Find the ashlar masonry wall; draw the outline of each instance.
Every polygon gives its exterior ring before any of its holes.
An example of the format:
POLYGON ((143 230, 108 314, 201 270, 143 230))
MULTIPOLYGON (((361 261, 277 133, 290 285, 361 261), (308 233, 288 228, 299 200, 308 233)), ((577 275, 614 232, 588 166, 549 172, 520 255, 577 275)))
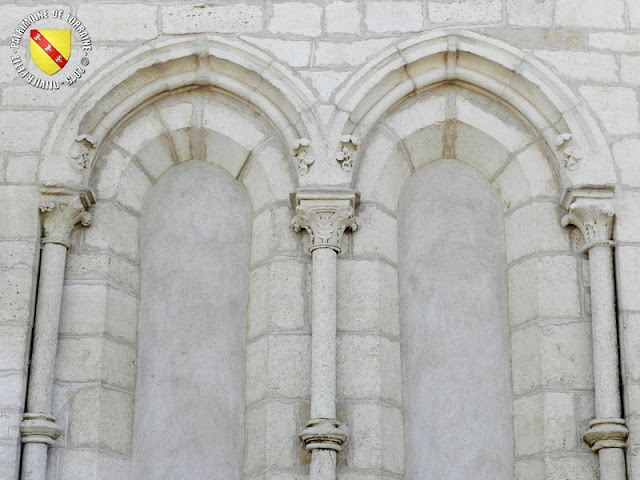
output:
POLYGON ((514 479, 601 479, 599 458, 582 438, 596 414, 590 262, 580 230, 560 223, 567 212, 566 193, 597 185, 615 214, 613 236, 623 413, 629 429, 625 477, 640 480, 638 425, 640 417, 640 115, 638 105, 640 69, 640 4, 634 0, 360 0, 172 2, 4 3, 0 8, 0 223, 0 480, 21 478, 21 434, 30 365, 45 212, 40 212, 42 181, 86 185, 94 190, 93 225, 73 228, 66 263, 51 413, 62 432, 49 449, 46 479, 130 479, 142 339, 138 325, 141 301, 140 224, 144 205, 155 185, 189 162, 207 162, 233 179, 250 202, 250 244, 242 379, 242 479, 324 479, 309 474, 311 457, 298 436, 310 419, 312 338, 311 237, 293 231, 290 193, 319 186, 359 191, 356 232, 343 234, 337 259, 336 421, 347 427, 350 439, 337 454, 337 478, 343 480, 418 479, 408 467, 412 424, 403 373, 407 371, 399 262, 405 253, 398 235, 429 235, 398 229, 398 200, 417 173, 443 161, 460 162, 485 178, 501 202, 505 245, 510 418, 512 423, 514 479), (21 18, 43 8, 65 10, 80 18, 92 36, 93 47, 86 75, 73 85, 47 92, 25 83, 11 64, 10 36, 21 18))

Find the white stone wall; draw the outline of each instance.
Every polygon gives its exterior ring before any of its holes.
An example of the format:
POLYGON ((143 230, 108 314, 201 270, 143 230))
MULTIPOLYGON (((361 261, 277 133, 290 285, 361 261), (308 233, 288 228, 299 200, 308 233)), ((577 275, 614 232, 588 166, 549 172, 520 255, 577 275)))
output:
POLYGON ((344 236, 337 268, 337 418, 349 427, 350 441, 337 458, 339 480, 405 479, 405 432, 403 399, 397 212, 399 194, 413 172, 439 159, 455 159, 476 169, 493 185, 504 209, 515 470, 517 480, 599 479, 598 458, 581 438, 595 415, 589 265, 578 230, 560 226, 564 189, 593 184, 614 186, 616 286, 624 412, 630 431, 627 453, 628 479, 640 479, 640 159, 640 115, 638 105, 640 62, 640 4, 635 0, 373 0, 243 1, 201 4, 178 2, 7 4, 0 5, 0 311, 0 480, 20 478, 20 423, 24 412, 40 256, 39 181, 88 184, 95 190, 94 225, 73 229, 63 294, 52 412, 63 431, 49 451, 47 479, 130 479, 140 296, 139 223, 146 192, 173 166, 195 158, 218 166, 242 183, 251 202, 253 214, 245 350, 243 479, 308 479, 310 457, 297 437, 309 418, 311 355, 310 239, 291 230, 289 194, 302 185, 350 185, 361 193, 358 231, 344 236), (10 36, 22 17, 43 8, 59 8, 79 16, 94 40, 87 74, 74 85, 47 92, 26 84, 11 64, 10 36), (78 134, 89 134, 96 140, 83 169, 72 158, 78 134), (352 171, 345 171, 336 158, 338 151, 354 160, 352 171), (557 132, 574 134, 560 149, 554 143, 557 132), (582 150, 581 158, 563 156, 567 145, 582 150))

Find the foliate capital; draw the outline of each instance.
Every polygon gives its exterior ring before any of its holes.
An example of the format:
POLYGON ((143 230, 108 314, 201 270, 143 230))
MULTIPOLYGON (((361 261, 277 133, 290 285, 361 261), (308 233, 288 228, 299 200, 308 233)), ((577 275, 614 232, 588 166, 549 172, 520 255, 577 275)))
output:
POLYGON ((592 449, 595 452, 603 448, 626 448, 626 442, 629 432, 624 419, 616 418, 593 419, 589 424, 590 428, 584 435, 584 440, 592 449))
POLYGON ((614 211, 612 206, 608 203, 589 201, 579 201, 569 206, 569 213, 562 218, 562 225, 565 227, 571 224, 579 228, 583 236, 584 242, 583 252, 586 252, 596 245, 605 245, 614 246, 612 239, 614 219, 614 211))
POLYGON ((92 221, 92 215, 86 210, 95 203, 93 192, 87 187, 80 185, 63 185, 51 183, 41 185, 42 200, 40 204, 40 211, 42 216, 44 233, 41 243, 55 243, 70 248, 69 238, 72 228, 78 223, 88 227, 92 221))
POLYGON ((290 223, 296 232, 305 230, 309 233, 311 240, 310 251, 320 248, 331 248, 337 252, 341 250, 340 242, 345 229, 357 230, 358 224, 355 215, 355 210, 359 201, 359 195, 351 190, 334 188, 335 189, 309 189, 292 194, 292 204, 296 210, 296 214, 290 223))
POLYGON ((315 419, 307 422, 307 427, 299 436, 305 445, 307 451, 318 449, 325 449, 337 451, 341 450, 348 440, 348 431, 346 426, 334 420, 320 419, 315 419))
POLYGON ((57 425, 53 416, 43 413, 24 413, 24 419, 20 425, 21 439, 22 443, 44 443, 52 446, 54 440, 62 433, 62 428, 57 425))

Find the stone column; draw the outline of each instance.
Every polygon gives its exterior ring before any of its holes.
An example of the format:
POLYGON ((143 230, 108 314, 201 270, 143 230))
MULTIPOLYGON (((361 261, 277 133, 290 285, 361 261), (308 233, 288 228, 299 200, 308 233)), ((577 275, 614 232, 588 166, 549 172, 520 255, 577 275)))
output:
POLYGON ((359 198, 358 194, 348 189, 302 189, 292 195, 292 204, 296 209, 296 214, 291 223, 296 232, 302 229, 308 231, 311 241, 309 249, 312 256, 312 334, 311 417, 300 437, 311 454, 310 480, 336 480, 336 456, 348 439, 347 427, 336 420, 336 271, 337 255, 341 249, 340 243, 342 235, 347 228, 355 231, 358 227, 354 214, 359 198))
POLYGON ((584 239, 583 251, 589 254, 591 298, 593 355, 596 413, 596 418, 590 422, 590 429, 584 434, 584 439, 599 456, 600 464, 600 479, 605 480, 626 480, 625 457, 626 439, 629 432, 622 416, 618 346, 618 338, 615 299, 612 241, 614 218, 614 210, 608 201, 613 195, 611 191, 599 192, 590 190, 585 192, 572 192, 569 199, 564 206, 570 211, 562 220, 563 226, 574 225, 580 229, 584 239))
POLYGON ((69 239, 72 228, 79 223, 88 227, 93 219, 86 209, 95 202, 92 192, 84 186, 65 186, 53 184, 44 184, 41 189, 43 199, 40 206, 44 232, 36 310, 28 385, 26 410, 20 428, 24 446, 22 460, 22 480, 45 480, 46 472, 48 448, 60 434, 61 430, 51 413, 55 363, 57 349, 61 302, 67 251, 70 246, 69 239))

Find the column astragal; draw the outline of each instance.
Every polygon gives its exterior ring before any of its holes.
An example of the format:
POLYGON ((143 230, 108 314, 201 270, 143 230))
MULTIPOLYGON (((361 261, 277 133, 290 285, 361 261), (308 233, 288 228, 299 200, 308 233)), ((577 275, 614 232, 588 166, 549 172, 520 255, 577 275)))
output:
POLYGON ((89 227, 93 218, 87 210, 94 202, 93 192, 85 186, 73 185, 44 184, 41 188, 42 200, 40 206, 43 228, 42 249, 40 271, 27 395, 27 402, 23 420, 20 426, 21 440, 24 444, 22 459, 22 480, 45 480, 48 448, 62 431, 51 413, 54 372, 57 349, 61 302, 67 253, 70 243, 70 232, 77 223, 89 227))
POLYGON ((626 439, 629 432, 622 416, 617 323, 615 303, 613 256, 614 243, 612 239, 615 214, 610 201, 614 193, 610 190, 588 189, 569 192, 563 204, 570 211, 562 220, 563 226, 574 225, 581 231, 584 241, 583 251, 589 255, 589 263, 591 295, 592 331, 596 418, 590 422, 590 427, 583 438, 599 456, 601 480, 626 480, 625 457, 626 439))
POLYGON ((346 229, 354 231, 359 227, 354 214, 360 196, 353 190, 336 188, 299 190, 292 195, 292 205, 297 210, 291 224, 297 232, 304 230, 308 232, 311 242, 309 249, 312 256, 312 358, 310 419, 300 437, 312 457, 310 469, 310 480, 336 480, 336 456, 348 439, 347 427, 336 420, 336 294, 336 275, 337 255, 341 250, 341 239, 346 229))

